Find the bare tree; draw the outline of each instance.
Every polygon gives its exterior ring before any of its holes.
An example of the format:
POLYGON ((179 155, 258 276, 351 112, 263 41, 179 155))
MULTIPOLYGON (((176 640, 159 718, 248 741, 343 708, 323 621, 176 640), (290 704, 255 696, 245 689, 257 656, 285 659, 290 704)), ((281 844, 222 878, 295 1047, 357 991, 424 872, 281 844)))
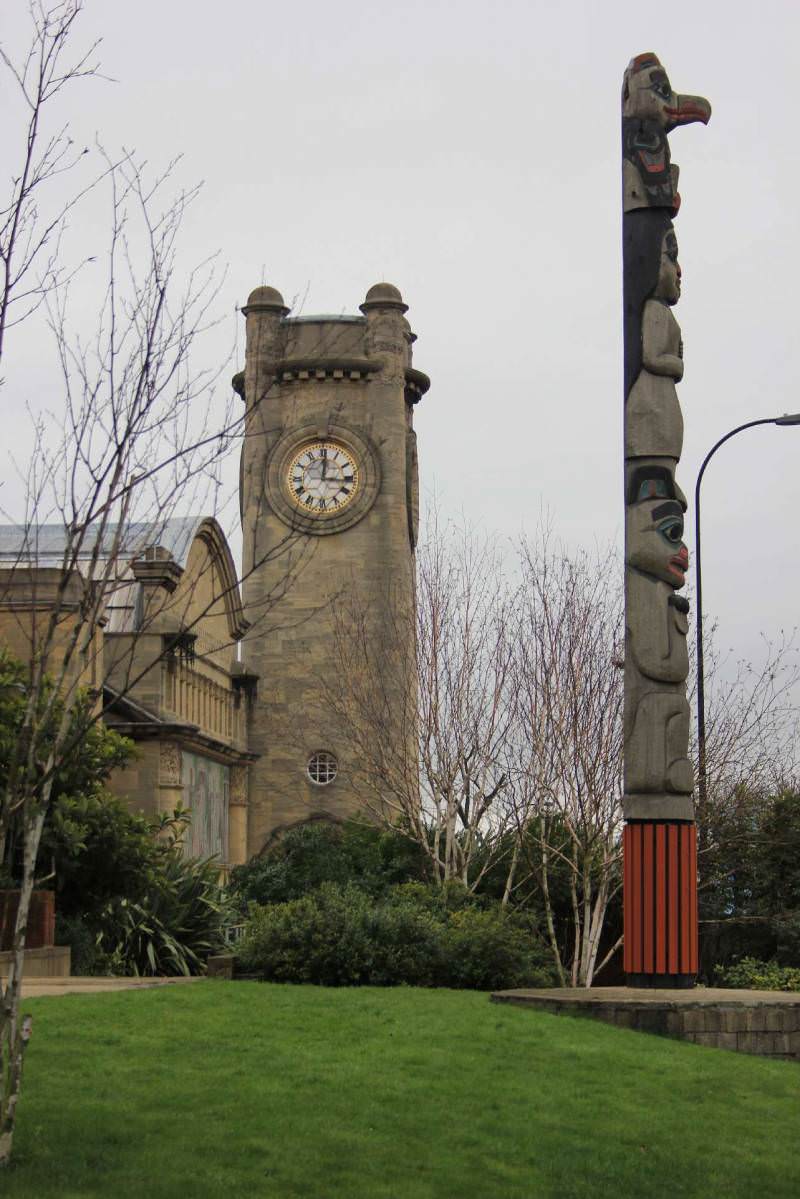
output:
MULTIPOLYGON (((507 799, 514 805, 520 833, 519 846, 537 880, 556 968, 563 984, 587 987, 621 944, 621 937, 598 959, 606 914, 620 887, 622 804, 622 610, 619 578, 614 551, 595 557, 557 547, 545 533, 532 545, 523 545, 523 579, 519 652, 519 701, 524 707, 520 728, 526 749, 507 799), (553 874, 569 878, 571 942, 565 954, 564 928, 558 929, 550 893, 553 874)), ((697 812, 700 858, 715 859, 724 830, 742 830, 744 823, 730 817, 756 792, 767 790, 794 771, 798 724, 792 700, 798 679, 797 654, 791 641, 767 642, 763 663, 738 662, 733 669, 715 653, 711 634, 706 670, 708 700, 707 741, 708 788, 705 809, 697 812)))
POLYGON ((7 330, 27 318, 69 273, 60 256, 60 241, 66 217, 98 178, 79 181, 64 199, 64 180, 90 151, 75 146, 66 124, 47 120, 55 108, 57 114, 65 92, 81 80, 100 76, 95 57, 98 43, 72 54, 73 29, 82 8, 82 0, 66 0, 47 4, 40 0, 30 0, 31 40, 25 52, 17 59, 0 46, 0 60, 14 86, 23 113, 21 145, 16 152, 10 189, 0 212, 0 260, 3 272, 0 288, 0 361, 3 355, 7 330))
MULTIPOLYGON (((26 650, 27 681, 23 719, 0 792, 0 861, 12 821, 21 832, 23 854, 11 967, 0 989, 0 1166, 10 1160, 30 1019, 19 1017, 25 941, 39 846, 55 776, 79 745, 88 723, 103 719, 103 687, 112 677, 116 695, 122 696, 158 663, 159 652, 139 652, 149 628, 166 617, 178 641, 226 600, 224 585, 200 603, 208 588, 200 576, 138 615, 124 655, 104 654, 102 628, 131 594, 131 563, 146 553, 158 556, 165 529, 175 515, 219 510, 221 464, 244 427, 229 388, 218 387, 225 361, 209 370, 197 365, 198 347, 211 326, 221 278, 213 257, 186 271, 178 269, 180 231, 197 189, 175 190, 175 162, 155 176, 130 152, 113 159, 98 147, 109 205, 106 244, 97 248, 95 270, 103 270, 99 311, 90 317, 71 300, 72 273, 61 264, 59 234, 64 218, 85 191, 78 188, 47 217, 41 197, 49 182, 62 178, 77 162, 66 128, 44 134, 44 112, 72 81, 97 74, 92 49, 68 61, 69 40, 81 8, 80 0, 48 5, 32 3, 33 44, 19 65, 1 54, 29 110, 23 164, 0 220, 0 254, 5 272, 0 312, 0 353, 8 331, 40 307, 55 350, 59 381, 49 407, 32 416, 28 464, 14 460, 25 498, 15 520, 15 554, 0 569, 0 607, 26 650), (97 700, 88 709, 81 699, 88 684, 97 700)), ((263 597, 257 617, 266 620, 311 553, 310 539, 287 531, 287 536, 264 552, 281 560, 273 594, 263 597)))
MULTIPOLYGON (((739 660, 734 663, 722 658, 715 643, 716 629, 713 625, 704 635, 709 647, 705 666, 706 688, 706 804, 709 815, 719 814, 743 791, 768 792, 795 774, 800 719, 796 705, 796 691, 800 676, 800 660, 795 639, 782 634, 776 639, 763 638, 764 652, 762 661, 739 660)), ((697 808, 701 853, 706 813, 697 808)), ((698 756, 696 744, 693 749, 696 760, 698 756)))
POLYGON ((523 576, 517 642, 515 685, 519 707, 520 757, 512 794, 520 840, 539 885, 554 960, 562 984, 590 986, 595 973, 606 911, 619 886, 622 773, 622 673, 615 667, 620 654, 622 619, 620 581, 613 552, 594 559, 583 551, 569 553, 543 532, 533 544, 524 542, 521 552, 523 576), (565 962, 551 900, 551 880, 554 864, 567 873, 572 913, 572 942, 565 962))
POLYGON ((41 835, 56 771, 67 753, 80 689, 89 680, 99 684, 100 630, 112 595, 124 584, 124 571, 139 549, 136 536, 158 545, 158 532, 180 498, 212 481, 221 455, 228 447, 232 421, 228 413, 210 420, 214 380, 190 366, 190 352, 206 325, 215 290, 214 272, 203 267, 182 287, 175 272, 176 240, 189 195, 161 203, 166 176, 148 185, 140 167, 129 156, 109 171, 112 212, 106 295, 95 333, 88 344, 70 330, 68 285, 47 295, 49 322, 60 358, 64 412, 37 417, 33 454, 26 476, 26 510, 20 525, 22 542, 18 560, 5 575, 5 604, 13 608, 20 586, 47 591, 46 603, 30 608, 29 677, 24 718, 11 760, 0 805, 0 849, 12 818, 23 824, 22 884, 13 944, 14 957, 2 995, 0 1047, 2 1070, 0 1101, 0 1164, 10 1158, 23 1052, 30 1024, 18 1021, 26 929, 41 835), (52 560, 39 542, 40 529, 51 521, 64 530, 52 560), (199 403, 206 409, 207 424, 195 414, 199 403))
POLYGON ((500 799, 511 778, 506 755, 514 715, 512 687, 514 587, 505 581, 502 555, 492 539, 449 524, 442 529, 433 513, 426 541, 418 548, 416 610, 407 613, 389 598, 389 620, 378 630, 355 585, 335 604, 335 680, 326 685, 323 708, 353 747, 352 788, 373 816, 406 829, 428 855, 433 880, 441 884, 455 878, 474 890, 499 852, 508 852, 501 835, 509 819, 500 799))
MULTIPOLYGON (((727 885, 732 862, 747 856, 752 847, 759 810, 769 795, 778 794, 796 779, 799 721, 796 699, 800 670, 797 647, 793 637, 763 638, 764 651, 762 660, 729 662, 720 655, 715 642, 716 627, 712 624, 705 635, 706 727, 706 784, 704 801, 697 795, 699 894, 702 913, 714 905, 714 893, 727 885)), ((693 752, 697 771, 699 755, 695 742, 693 752)))
MULTIPOLYGON (((26 507, 17 525, 17 556, 0 571, 0 603, 28 646, 25 714, 0 796, 0 861, 11 821, 22 829, 22 875, 10 970, 0 993, 0 1165, 9 1162, 30 1021, 19 1017, 26 933, 40 841, 56 774, 77 749, 89 723, 102 719, 104 685, 111 683, 116 703, 175 646, 193 647, 193 630, 206 616, 216 614, 239 588, 235 576, 209 585, 201 566, 182 588, 161 590, 124 626, 133 633, 110 651, 102 627, 130 606, 133 566, 147 555, 156 567, 174 514, 217 510, 221 465, 243 427, 229 390, 217 387, 222 368, 204 369, 194 364, 199 343, 211 324, 218 282, 213 258, 182 275, 177 264, 181 223, 197 190, 170 195, 172 166, 152 180, 131 154, 116 162, 107 161, 110 210, 105 289, 90 338, 83 336, 83 317, 72 310, 68 280, 46 295, 46 313, 60 368, 60 409, 36 417, 33 452, 24 478, 26 507), (169 627, 175 634, 155 650, 149 630, 169 627), (88 710, 80 700, 88 684, 98 701, 88 710)), ((302 570, 313 548, 310 537, 288 532, 261 554, 252 569, 279 558, 273 591, 262 597, 254 619, 264 622, 302 570)), ((226 648, 220 642, 209 651, 210 656, 226 648)))

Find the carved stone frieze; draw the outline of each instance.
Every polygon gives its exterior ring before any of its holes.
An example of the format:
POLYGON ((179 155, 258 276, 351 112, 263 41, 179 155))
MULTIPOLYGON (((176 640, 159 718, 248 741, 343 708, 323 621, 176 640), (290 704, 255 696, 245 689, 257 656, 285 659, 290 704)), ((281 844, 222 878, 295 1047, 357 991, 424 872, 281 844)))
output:
POLYGON ((244 765, 231 765, 230 771, 229 804, 233 806, 246 807, 248 803, 248 767, 244 765))
POLYGON ((182 785, 182 757, 180 747, 172 742, 161 742, 159 756, 159 781, 162 786, 173 786, 178 787, 182 785))

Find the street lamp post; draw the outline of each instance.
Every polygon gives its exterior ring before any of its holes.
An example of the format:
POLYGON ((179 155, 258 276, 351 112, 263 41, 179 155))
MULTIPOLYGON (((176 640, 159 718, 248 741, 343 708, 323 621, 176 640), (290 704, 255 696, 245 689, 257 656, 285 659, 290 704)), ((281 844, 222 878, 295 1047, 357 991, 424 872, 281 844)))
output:
POLYGON ((800 412, 776 417, 753 420, 738 426, 719 439, 704 458, 698 474, 695 489, 695 563, 696 599, 697 714, 698 744, 698 798, 701 811, 705 805, 707 785, 706 761, 703 637, 702 582, 700 516, 700 489, 705 470, 714 454, 723 444, 742 431, 756 426, 769 424, 781 426, 800 425, 800 412))

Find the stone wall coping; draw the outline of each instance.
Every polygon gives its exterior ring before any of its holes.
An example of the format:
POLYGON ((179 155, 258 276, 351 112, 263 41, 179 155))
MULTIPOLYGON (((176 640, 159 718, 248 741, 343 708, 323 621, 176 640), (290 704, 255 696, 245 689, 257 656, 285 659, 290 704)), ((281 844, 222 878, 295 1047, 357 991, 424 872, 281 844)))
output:
MULTIPOLYGON (((70 974, 71 966, 71 946, 50 946, 25 949, 24 977, 36 980, 37 985, 57 984, 70 974)), ((13 951, 1 951, 0 956, 0 980, 6 979, 14 956, 13 951)))
POLYGON ((780 1005, 800 1007, 800 992, 771 991, 699 987, 691 989, 654 989, 614 987, 603 988, 564 988, 507 990, 491 993, 492 1001, 537 1005, 542 1004, 577 1007, 591 1007, 599 1005, 618 1006, 635 1009, 652 1008, 680 1009, 712 1006, 716 1008, 741 1008, 780 1005))

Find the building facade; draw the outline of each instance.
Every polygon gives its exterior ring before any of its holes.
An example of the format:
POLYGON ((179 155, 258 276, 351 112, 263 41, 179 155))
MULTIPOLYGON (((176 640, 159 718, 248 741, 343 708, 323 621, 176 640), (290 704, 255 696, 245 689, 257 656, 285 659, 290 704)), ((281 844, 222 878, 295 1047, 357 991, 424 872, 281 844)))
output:
MULTIPOLYGON (((384 690, 390 738, 406 737, 403 713, 416 706, 402 672, 386 667, 400 640, 400 662, 414 662, 415 549, 418 522, 418 466, 412 415, 430 380, 411 365, 414 340, 400 291, 385 282, 370 288, 357 316, 292 316, 275 288, 259 287, 243 309, 247 321, 246 367, 233 383, 246 405, 240 479, 243 549, 241 591, 228 542, 215 518, 162 519, 157 525, 130 525, 81 676, 66 681, 89 688, 103 707, 105 721, 137 744, 135 758, 112 778, 112 788, 133 809, 155 818, 179 807, 192 809, 186 851, 194 856, 217 856, 223 869, 246 861, 289 826, 316 818, 342 819, 364 806, 356 781, 360 768, 358 738, 331 699, 337 688, 342 696, 355 682, 342 663, 342 611, 358 612, 359 645, 367 671, 399 674, 384 690)), ((43 624, 57 605, 59 637, 66 643, 97 568, 91 536, 64 589, 64 528, 0 526, 0 643, 24 662, 32 661, 43 624)), ((401 757, 415 776, 416 746, 413 736, 404 741, 401 757)))
MULTIPOLYGON (((191 809, 191 823, 184 847, 191 856, 216 856, 225 870, 248 857, 247 830, 248 769, 255 756, 247 748, 247 734, 254 682, 237 660, 237 647, 245 627, 235 566, 221 527, 214 518, 163 519, 157 527, 132 525, 125 531, 129 549, 121 555, 119 576, 108 590, 103 619, 96 632, 94 648, 76 684, 90 688, 103 706, 105 723, 135 741, 135 753, 128 766, 112 775, 111 789, 134 810, 154 819, 179 807, 191 809)), ((24 663, 33 660, 43 623, 54 607, 64 533, 60 525, 38 527, 35 546, 28 545, 24 529, 0 528, 0 643, 24 663)), ((78 562, 59 605, 59 633, 50 659, 55 663, 59 642, 67 640, 87 585, 93 545, 88 541, 85 562, 78 562)))

